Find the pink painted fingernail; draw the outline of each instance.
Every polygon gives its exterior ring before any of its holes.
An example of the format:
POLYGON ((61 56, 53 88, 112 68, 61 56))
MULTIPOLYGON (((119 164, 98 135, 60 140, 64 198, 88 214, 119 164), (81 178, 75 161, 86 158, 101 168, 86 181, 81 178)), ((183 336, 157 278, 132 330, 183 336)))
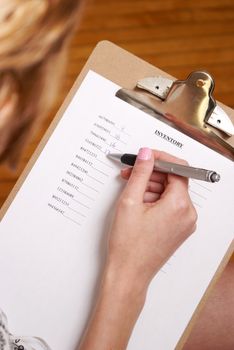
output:
POLYGON ((143 148, 142 148, 139 150, 137 158, 141 160, 148 160, 150 159, 152 154, 152 150, 149 148, 145 148, 147 147, 143 148))

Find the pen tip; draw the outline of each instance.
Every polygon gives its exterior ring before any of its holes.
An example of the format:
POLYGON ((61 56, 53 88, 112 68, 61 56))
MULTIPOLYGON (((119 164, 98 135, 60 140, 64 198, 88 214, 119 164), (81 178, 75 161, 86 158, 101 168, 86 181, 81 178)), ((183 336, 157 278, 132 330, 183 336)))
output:
POLYGON ((107 157, 114 160, 118 160, 119 161, 120 160, 122 155, 121 154, 113 153, 109 153, 108 152, 107 157))

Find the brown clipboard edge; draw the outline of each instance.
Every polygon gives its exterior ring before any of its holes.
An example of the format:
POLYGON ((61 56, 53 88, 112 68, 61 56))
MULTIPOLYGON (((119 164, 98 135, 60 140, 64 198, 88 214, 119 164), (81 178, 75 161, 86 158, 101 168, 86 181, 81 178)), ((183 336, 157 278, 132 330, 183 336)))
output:
MULTIPOLYGON (((156 75, 160 75, 173 79, 173 77, 159 69, 123 49, 108 41, 102 41, 97 44, 71 89, 66 98, 36 149, 12 190, 0 211, 0 221, 1 221, 28 175, 46 144, 52 134, 86 75, 89 70, 93 70, 97 73, 114 82, 122 87, 132 89, 136 86, 136 81, 143 77, 156 75)), ((217 270, 199 304, 192 316, 190 321, 182 335, 176 347, 176 350, 182 349, 196 320, 212 289, 225 267, 234 251, 234 240, 229 247, 217 270)), ((234 121, 234 111, 229 107, 222 105, 231 118, 234 121)))

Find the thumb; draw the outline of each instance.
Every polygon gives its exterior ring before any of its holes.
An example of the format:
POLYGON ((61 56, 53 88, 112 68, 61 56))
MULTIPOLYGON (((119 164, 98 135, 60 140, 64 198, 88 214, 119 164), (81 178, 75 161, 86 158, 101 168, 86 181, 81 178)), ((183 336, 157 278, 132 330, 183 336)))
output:
POLYGON ((154 159, 152 150, 149 148, 141 148, 138 153, 136 161, 132 170, 131 175, 122 194, 122 198, 124 197, 133 200, 133 202, 142 203, 148 182, 152 173, 154 164, 154 159))

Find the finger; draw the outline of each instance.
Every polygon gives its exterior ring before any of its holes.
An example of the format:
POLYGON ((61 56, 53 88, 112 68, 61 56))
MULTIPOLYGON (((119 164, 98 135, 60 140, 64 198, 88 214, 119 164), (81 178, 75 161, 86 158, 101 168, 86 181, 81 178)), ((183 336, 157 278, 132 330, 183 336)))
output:
MULTIPOLYGON (((176 195, 176 194, 180 195, 184 193, 188 192, 188 178, 176 175, 168 174, 167 175, 167 179, 168 185, 163 195, 165 196, 169 193, 171 193, 171 195, 176 195)), ((155 159, 157 159, 165 161, 183 165, 188 165, 188 163, 184 160, 174 156, 162 151, 154 151, 154 155, 155 159)))
POLYGON ((167 174, 156 171, 154 171, 151 176, 150 179, 150 181, 157 182, 163 184, 164 184, 167 178, 167 174))
POLYGON ((132 171, 132 167, 128 167, 121 169, 121 170, 120 174, 123 179, 128 180, 130 176, 132 171))
POLYGON ((124 197, 136 203, 142 203, 145 191, 146 191, 147 185, 153 170, 154 161, 153 154, 152 150, 148 148, 140 148, 138 155, 130 176, 125 188, 123 191, 121 198, 125 198, 124 197))
POLYGON ((145 192, 143 200, 144 203, 153 203, 155 202, 160 198, 161 194, 159 193, 145 192))
POLYGON ((146 192, 158 193, 161 194, 164 190, 164 185, 160 183, 151 181, 149 181, 146 188, 146 192))
MULTIPOLYGON (((176 175, 167 174, 167 179, 165 182, 165 190, 160 196, 159 200, 155 201, 156 208, 160 204, 165 212, 169 208, 171 209, 171 213, 176 212, 181 213, 186 213, 188 208, 192 205, 191 199, 188 192, 188 179, 184 177, 176 175)), ((154 155, 155 159, 161 159, 159 160, 185 165, 189 164, 184 160, 161 151, 154 151, 154 155)))
MULTIPOLYGON (((150 181, 158 182, 162 184, 164 184, 167 177, 167 174, 156 171, 157 172, 153 171, 150 177, 150 181)), ((133 168, 132 167, 129 167, 121 169, 121 173, 120 174, 123 179, 128 180, 131 174, 133 168)))
MULTIPOLYGON (((150 180, 147 185, 146 191, 151 192, 155 192, 162 193, 164 189, 165 176, 161 177, 160 175, 165 175, 161 173, 157 173, 159 174, 152 174, 150 178, 150 180)), ((121 171, 121 175, 124 179, 128 179, 131 173, 131 171, 128 171, 132 168, 126 168, 121 171), (126 175, 127 173, 127 177, 126 175)))

